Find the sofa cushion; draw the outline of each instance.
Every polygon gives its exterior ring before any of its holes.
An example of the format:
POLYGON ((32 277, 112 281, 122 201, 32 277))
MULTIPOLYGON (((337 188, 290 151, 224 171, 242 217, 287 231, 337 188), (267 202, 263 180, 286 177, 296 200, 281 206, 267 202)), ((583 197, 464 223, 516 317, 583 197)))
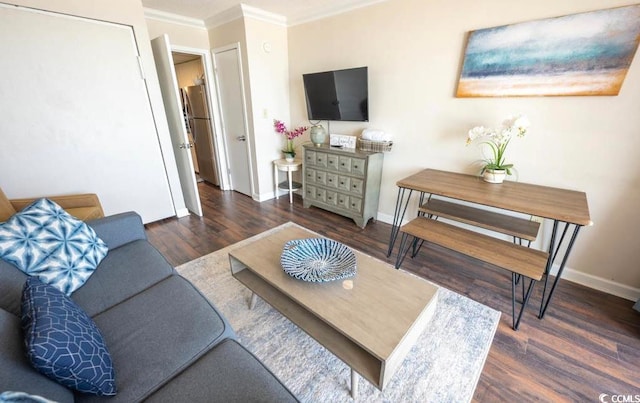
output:
POLYGON ((19 317, 21 312, 20 310, 21 296, 22 290, 28 276, 17 268, 16 266, 1 259, 0 260, 0 309, 4 309, 19 317))
POLYGON ((21 327, 20 318, 0 308, 0 391, 8 390, 19 391, 41 396, 60 403, 73 402, 75 398, 70 390, 36 371, 29 363, 26 357, 21 327))
MULTIPOLYGON (((148 256, 145 252, 145 259, 138 260, 135 266, 129 264, 126 259, 134 259, 133 254, 129 254, 119 259, 113 259, 110 252, 84 286, 74 292, 72 296, 87 313, 92 316, 121 301, 139 291, 168 276, 171 269, 165 259, 155 250, 154 264, 146 265, 148 256), (123 280, 114 288, 109 275, 111 270, 119 270, 114 276, 123 280), (96 276, 102 278, 101 282, 92 280, 96 276), (83 291, 83 288, 91 286, 92 291, 83 291), (115 264, 105 264, 107 259, 115 264), (103 266, 108 273, 101 273, 103 266)), ((100 239, 106 243, 110 251, 132 242, 147 239, 142 221, 139 215, 133 212, 126 212, 91 221, 88 223, 94 230, 100 239)), ((0 307, 18 316, 20 315, 20 304, 21 292, 27 276, 14 265, 0 259, 0 307)))
MULTIPOLYGON (((223 339, 235 336, 230 327, 205 297, 187 280, 177 275, 173 275, 168 278, 98 315, 93 318, 97 325, 101 329, 110 351, 117 374, 118 395, 108 399, 112 402, 127 402, 138 401, 144 398, 182 370, 223 339)), ((76 402, 100 401, 99 397, 76 394, 76 402)))
POLYGON ((99 330, 91 319, 71 299, 54 287, 43 283, 36 277, 29 277, 25 285, 22 301, 22 323, 25 339, 26 354, 33 366, 43 374, 65 386, 81 392, 105 396, 110 396, 116 394, 114 370, 109 353, 99 330))
POLYGON ((99 237, 105 242, 110 250, 131 242, 138 240, 146 240, 147 238, 141 216, 134 212, 125 212, 90 221, 86 223, 91 226, 99 237))
POLYGON ((292 393, 254 356, 234 340, 228 339, 218 345, 163 387, 148 398, 145 402, 173 402, 186 401, 194 403, 217 402, 262 402, 266 401, 281 402, 294 402, 298 401, 292 393), (269 395, 269 399, 264 398, 269 395))
POLYGON ((107 253, 108 249, 105 243, 97 237, 94 230, 81 221, 71 216, 55 203, 44 198, 36 201, 0 225, 0 258, 13 264, 28 275, 37 275, 45 282, 50 284, 69 295, 83 284, 107 253))
MULTIPOLYGON (((94 316, 134 295, 173 274, 173 268, 160 253, 147 240, 138 240, 110 250, 84 285, 73 293, 70 297, 90 316, 94 316)), ((0 308, 7 310, 15 315, 20 316, 20 304, 21 292, 27 276, 13 265, 0 259, 0 308)))
POLYGON ((73 293, 71 297, 79 305, 92 317, 146 289, 173 274, 173 268, 160 253, 147 240, 138 240, 110 250, 93 274, 82 287, 73 293))

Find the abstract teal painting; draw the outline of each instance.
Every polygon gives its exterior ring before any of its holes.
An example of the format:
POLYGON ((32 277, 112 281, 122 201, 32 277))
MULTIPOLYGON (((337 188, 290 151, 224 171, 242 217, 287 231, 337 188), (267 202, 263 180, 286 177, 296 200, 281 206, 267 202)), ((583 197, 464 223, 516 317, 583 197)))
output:
POLYGON ((596 95, 618 95, 640 40, 640 4, 634 5, 477 30, 469 33, 463 65, 457 89, 457 97, 559 96, 596 95))

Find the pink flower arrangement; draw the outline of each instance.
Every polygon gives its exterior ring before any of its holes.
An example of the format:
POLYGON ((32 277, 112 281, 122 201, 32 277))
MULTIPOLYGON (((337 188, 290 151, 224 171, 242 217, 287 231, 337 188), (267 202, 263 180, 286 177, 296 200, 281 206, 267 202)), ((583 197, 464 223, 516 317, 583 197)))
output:
POLYGON ((281 134, 285 134, 288 140, 292 140, 297 137, 303 134, 309 127, 303 126, 297 127, 296 129, 289 131, 283 122, 278 120, 274 120, 274 127, 276 132, 281 134))
POLYGON ((287 147, 283 151, 283 152, 295 155, 295 151, 293 143, 293 139, 302 135, 308 128, 307 126, 302 126, 298 127, 293 130, 288 130, 283 122, 278 120, 274 120, 274 128, 277 133, 285 135, 287 140, 287 147))

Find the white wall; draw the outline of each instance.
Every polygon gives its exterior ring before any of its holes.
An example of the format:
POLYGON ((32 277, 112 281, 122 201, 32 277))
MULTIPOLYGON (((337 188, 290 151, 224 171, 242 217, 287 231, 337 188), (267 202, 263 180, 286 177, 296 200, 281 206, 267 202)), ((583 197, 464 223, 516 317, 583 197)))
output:
POLYGON ((284 139, 281 135, 277 135, 273 129, 273 118, 289 122, 289 89, 287 29, 279 25, 251 18, 240 18, 211 29, 209 38, 212 48, 222 47, 236 43, 240 44, 244 75, 245 96, 247 105, 248 134, 250 138, 253 184, 253 198, 260 201, 273 197, 273 160, 280 158, 284 139), (267 41, 272 49, 267 52, 262 45, 267 41))
POLYGON ((245 18, 246 42, 248 61, 248 71, 251 93, 251 117, 255 152, 254 173, 255 177, 257 200, 264 200, 273 197, 274 186, 272 161, 283 157, 281 151, 284 144, 284 136, 275 133, 272 120, 277 119, 285 121, 289 127, 293 127, 289 119, 289 102, 288 91, 289 87, 287 29, 286 27, 250 18, 245 18), (264 43, 268 43, 265 51, 264 43))
POLYGON ((496 125, 507 115, 522 113, 528 115, 533 125, 525 138, 512 141, 506 158, 517 166, 520 181, 587 192, 593 225, 582 230, 568 264, 567 277, 602 288, 609 281, 613 291, 631 298, 640 292, 640 250, 637 245, 640 216, 636 211, 640 201, 640 136, 638 132, 640 125, 640 62, 637 54, 619 95, 614 97, 564 97, 459 99, 454 96, 462 61, 467 33, 472 30, 630 4, 629 0, 517 1, 489 0, 480 2, 472 0, 393 0, 321 20, 291 27, 288 32, 291 114, 291 121, 300 122, 306 119, 302 73, 360 66, 369 66, 370 123, 331 123, 331 132, 355 135, 366 127, 384 130, 395 135, 393 151, 385 155, 379 212, 379 218, 388 220, 393 214, 397 190, 396 181, 425 167, 470 173, 476 172, 472 164, 481 157, 478 148, 465 147, 466 132, 474 125, 496 125))
MULTIPOLYGON (((15 0, 12 4, 77 16, 118 23, 132 26, 143 66, 147 76, 146 84, 152 113, 154 117, 151 130, 138 134, 148 141, 152 141, 155 145, 149 149, 138 149, 138 164, 144 164, 143 170, 150 169, 147 161, 156 161, 161 154, 171 149, 171 145, 155 70, 141 4, 124 0, 97 4, 93 2, 58 0, 49 1, 39 0, 15 0)), ((174 215, 175 211, 172 201, 181 202, 182 196, 174 160, 172 154, 167 160, 172 162, 166 166, 160 165, 154 168, 154 175, 163 177, 164 185, 154 187, 152 201, 143 207, 150 213, 141 212, 145 221, 151 221, 174 215), (173 200, 171 192, 177 197, 173 200)), ((105 201, 104 208, 107 214, 113 213, 128 209, 135 209, 140 198, 118 189, 117 177, 108 180, 114 181, 114 185, 103 189, 98 195, 105 201)), ((72 193, 80 191, 89 192, 93 191, 91 184, 102 180, 95 176, 94 182, 78 181, 76 177, 62 174, 59 180, 50 181, 49 191, 57 193, 72 193)), ((34 160, 35 156, 25 153, 20 155, 16 169, 28 169, 35 166, 49 174, 55 173, 56 166, 42 166, 43 160, 34 160)), ((27 187, 11 186, 7 193, 9 197, 36 196, 25 192, 33 192, 27 187)), ((117 150, 127 144, 117 144, 114 148, 103 151, 113 157, 111 163, 104 167, 104 172, 108 172, 109 165, 118 163, 120 155, 117 150)), ((41 77, 35 77, 47 82, 47 73, 43 72, 41 77)), ((68 121, 54 129, 64 130, 68 121)), ((66 159, 72 160, 75 156, 70 152, 66 159)), ((37 170, 32 174, 37 176, 37 170)))
POLYGON ((196 48, 201 49, 210 49, 208 34, 207 30, 204 27, 200 28, 162 21, 152 18, 146 17, 146 24, 149 36, 151 40, 164 34, 169 35, 171 46, 179 46, 196 48))

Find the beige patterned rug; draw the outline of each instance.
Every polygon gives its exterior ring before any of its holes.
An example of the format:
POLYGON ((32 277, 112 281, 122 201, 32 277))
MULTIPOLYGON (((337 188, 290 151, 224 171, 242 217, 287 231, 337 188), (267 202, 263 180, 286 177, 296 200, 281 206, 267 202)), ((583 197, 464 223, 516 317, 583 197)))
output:
MULTIPOLYGON (((249 291, 231 276, 228 255, 229 251, 265 234, 258 235, 177 267, 179 273, 194 283, 220 310, 230 322, 242 343, 268 366, 302 402, 350 402, 350 368, 260 299, 253 310, 248 309, 249 291)), ((441 287, 436 311, 429 326, 420 337, 397 372, 382 392, 363 379, 360 379, 358 401, 367 402, 467 402, 471 400, 499 322, 500 312, 441 287)))

